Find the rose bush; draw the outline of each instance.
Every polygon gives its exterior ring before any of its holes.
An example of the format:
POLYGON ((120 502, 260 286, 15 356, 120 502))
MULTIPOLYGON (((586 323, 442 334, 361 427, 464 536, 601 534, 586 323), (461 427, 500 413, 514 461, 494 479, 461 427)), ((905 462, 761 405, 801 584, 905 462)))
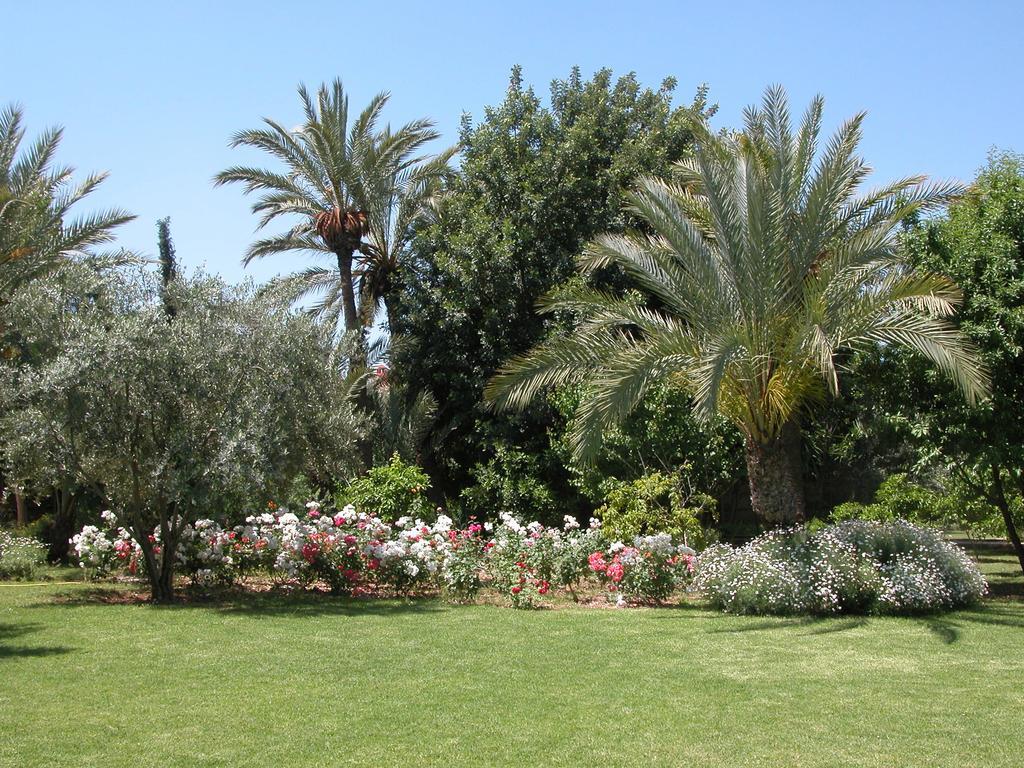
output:
MULTIPOLYGON (((631 542, 609 541, 597 520, 585 529, 569 515, 559 529, 502 515, 497 524, 475 522, 460 527, 442 513, 433 523, 406 516, 391 523, 348 506, 330 513, 311 501, 300 515, 274 505, 229 529, 212 520, 199 520, 186 527, 175 555, 181 571, 199 585, 228 585, 255 572, 297 586, 327 585, 336 594, 395 593, 435 590, 452 602, 468 602, 487 584, 515 608, 537 607, 556 589, 565 589, 575 600, 586 583, 599 585, 616 604, 661 603, 688 586, 715 607, 738 613, 906 613, 960 607, 978 599, 987 591, 985 581, 964 551, 943 539, 940 532, 901 522, 882 524, 854 520, 812 532, 803 528, 779 530, 761 536, 742 547, 712 545, 699 556, 666 533, 634 537, 631 542)), ((82 566, 91 577, 122 572, 140 576, 144 561, 139 545, 111 512, 105 512, 102 527, 87 526, 72 539, 82 566)), ((159 549, 158 530, 150 540, 159 549)))

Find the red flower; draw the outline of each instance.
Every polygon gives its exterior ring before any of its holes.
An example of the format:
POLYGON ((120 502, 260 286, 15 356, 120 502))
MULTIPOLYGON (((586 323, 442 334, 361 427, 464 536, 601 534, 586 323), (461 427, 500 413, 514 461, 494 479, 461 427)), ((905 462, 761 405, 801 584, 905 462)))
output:
POLYGON ((510 593, 518 595, 522 590, 522 587, 520 586, 513 586, 510 593))

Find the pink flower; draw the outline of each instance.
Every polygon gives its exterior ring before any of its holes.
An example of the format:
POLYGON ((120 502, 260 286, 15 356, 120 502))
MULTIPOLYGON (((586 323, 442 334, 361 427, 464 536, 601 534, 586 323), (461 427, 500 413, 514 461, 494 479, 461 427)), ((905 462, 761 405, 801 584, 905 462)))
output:
POLYGON ((339 527, 345 524, 346 520, 343 516, 339 514, 333 518, 333 522, 335 526, 339 527))
POLYGON ((616 558, 612 563, 607 565, 606 574, 611 581, 616 584, 621 581, 624 575, 624 569, 621 563, 616 558))
POLYGON ((302 548, 302 556, 308 563, 312 563, 316 558, 320 548, 314 544, 305 544, 302 548))
POLYGON ((592 571, 599 573, 604 572, 607 567, 607 563, 605 562, 603 554, 600 552, 593 552, 588 558, 589 565, 592 571))
POLYGON ((357 542, 357 538, 353 535, 349 534, 344 537, 344 541, 346 545, 352 546, 357 542))

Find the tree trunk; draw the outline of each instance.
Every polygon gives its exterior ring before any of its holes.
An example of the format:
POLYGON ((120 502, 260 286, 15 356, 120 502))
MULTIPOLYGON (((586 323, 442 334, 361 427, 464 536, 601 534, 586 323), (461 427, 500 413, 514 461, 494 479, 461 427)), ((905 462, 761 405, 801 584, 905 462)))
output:
POLYGON ((172 603, 174 599, 173 570, 177 542, 175 540, 161 541, 159 557, 155 550, 153 543, 149 539, 148 529, 136 518, 137 522, 131 528, 132 536, 140 544, 145 562, 146 572, 150 587, 152 603, 172 603))
POLYGON ((163 558, 161 558, 161 569, 156 579, 151 579, 151 590, 153 602, 164 604, 174 602, 173 575, 173 568, 168 564, 163 562, 163 558))
POLYGON ((15 488, 14 495, 15 495, 16 517, 16 524, 20 529, 28 524, 28 520, 27 511, 24 499, 19 489, 15 488))
POLYGON ((384 305, 387 321, 387 326, 388 334, 393 337, 395 333, 396 320, 397 318, 396 309, 393 305, 394 301, 393 299, 389 299, 387 294, 385 294, 382 300, 384 305))
POLYGON ((356 338, 352 348, 350 364, 352 370, 364 368, 367 361, 363 328, 360 322, 355 297, 352 269, 354 250, 346 250, 344 246, 336 254, 341 285, 343 317, 347 334, 353 334, 356 338))
POLYGON ((1001 512, 1007 532, 1007 536, 1013 547, 1022 571, 1024 573, 1024 547, 1019 536, 1005 492, 1001 471, 999 467, 992 465, 994 496, 993 501, 995 505, 1001 512))
POLYGON ((755 515, 768 526, 798 524, 805 520, 805 503, 800 452, 801 444, 799 426, 791 420, 782 429, 777 436, 767 443, 760 443, 748 438, 746 442, 746 456, 751 502, 755 515))
POLYGON ((52 531, 52 536, 48 553, 48 559, 52 562, 66 562, 68 557, 70 538, 75 534, 76 522, 75 513, 77 501, 76 495, 67 488, 55 488, 55 513, 52 531))

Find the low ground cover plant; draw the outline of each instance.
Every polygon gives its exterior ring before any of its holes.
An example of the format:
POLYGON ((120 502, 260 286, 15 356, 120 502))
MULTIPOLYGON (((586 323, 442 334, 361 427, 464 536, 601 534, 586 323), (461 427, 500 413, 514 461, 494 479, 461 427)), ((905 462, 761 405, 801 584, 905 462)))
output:
POLYGON ((44 562, 47 549, 45 544, 31 537, 19 536, 0 529, 0 580, 5 579, 31 580, 35 578, 44 562))
POLYGON ((812 531, 801 528, 779 529, 756 538, 744 546, 714 545, 700 555, 692 589, 716 607, 731 613, 764 614, 821 614, 854 613, 904 614, 938 611, 968 606, 981 598, 988 588, 978 568, 961 548, 945 540, 939 530, 916 526, 906 521, 883 522, 851 520, 812 531))

